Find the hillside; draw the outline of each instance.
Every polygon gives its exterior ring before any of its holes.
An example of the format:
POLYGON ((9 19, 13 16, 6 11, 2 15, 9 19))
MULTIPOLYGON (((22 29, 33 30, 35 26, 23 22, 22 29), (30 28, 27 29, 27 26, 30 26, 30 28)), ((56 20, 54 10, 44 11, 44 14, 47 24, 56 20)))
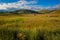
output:
POLYGON ((32 14, 34 13, 37 14, 35 13, 39 14, 39 12, 37 11, 25 9, 23 9, 19 10, 13 11, 13 13, 22 14, 32 14))
POLYGON ((40 12, 32 10, 25 9, 21 9, 21 10, 10 11, 0 12, 0 15, 11 15, 9 14, 16 15, 27 14, 42 14, 40 12))
POLYGON ((58 10, 56 10, 50 13, 59 14, 60 14, 60 9, 58 10))
MULTIPOLYGON (((13 12, 8 12, 8 13, 6 12, 4 14, 6 14, 7 13, 9 16, 0 16, 0 38, 1 40, 15 40, 15 39, 18 40, 18 39, 26 40, 27 38, 28 40, 60 40, 60 10, 56 10, 49 13, 45 13, 45 14, 37 14, 34 17, 33 14, 31 13, 31 15, 30 14, 27 15, 26 13, 25 16, 23 15, 23 16, 20 16, 20 15, 14 15, 14 14, 13 15, 9 15, 12 14, 13 12), (9 13, 9 14, 8 13, 9 13)), ((15 11, 15 14, 16 12, 20 12, 20 10, 19 11, 15 11)), ((2 14, 2 11, 1 14, 2 14)), ((25 11, 25 10, 24 10, 25 11)), ((23 12, 23 11, 22 12, 23 12)), ((30 11, 29 11, 30 12, 30 11)), ((28 13, 28 12, 27 12, 28 13)))
POLYGON ((22 9, 20 10, 10 11, 0 12, 0 15, 4 15, 2 16, 7 15, 23 15, 32 14, 36 15, 37 14, 55 14, 60 13, 60 10, 43 10, 37 11, 24 9, 22 9))

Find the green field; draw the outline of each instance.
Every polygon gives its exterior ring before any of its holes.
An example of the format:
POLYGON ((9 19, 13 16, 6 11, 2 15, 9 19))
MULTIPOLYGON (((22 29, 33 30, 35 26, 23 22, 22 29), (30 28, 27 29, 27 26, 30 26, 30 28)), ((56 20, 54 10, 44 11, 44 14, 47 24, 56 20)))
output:
POLYGON ((0 40, 60 40, 60 13, 59 15, 60 12, 55 13, 57 12, 53 12, 50 14, 35 14, 37 15, 31 14, 25 14, 21 16, 19 15, 10 15, 4 16, 0 16, 0 40))

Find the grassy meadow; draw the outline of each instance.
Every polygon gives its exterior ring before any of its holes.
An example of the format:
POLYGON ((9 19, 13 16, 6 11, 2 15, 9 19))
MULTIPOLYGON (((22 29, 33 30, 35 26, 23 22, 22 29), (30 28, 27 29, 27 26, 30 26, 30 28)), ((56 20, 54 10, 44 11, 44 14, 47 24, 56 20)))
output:
POLYGON ((36 15, 32 14, 28 14, 18 15, 12 15, 0 16, 0 40, 60 40, 60 13, 59 15, 60 12, 53 12, 49 14, 34 14, 36 15))

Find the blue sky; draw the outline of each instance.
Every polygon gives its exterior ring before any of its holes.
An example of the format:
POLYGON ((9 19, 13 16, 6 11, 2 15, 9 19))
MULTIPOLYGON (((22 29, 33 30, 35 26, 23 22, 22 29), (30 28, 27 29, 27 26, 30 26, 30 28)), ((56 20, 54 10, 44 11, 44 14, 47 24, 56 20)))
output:
POLYGON ((32 9, 32 8, 36 9, 40 9, 49 8, 53 8, 60 7, 60 0, 0 0, 0 9, 5 9, 3 10, 13 8, 20 9, 18 8, 22 9, 20 8, 32 9))
POLYGON ((10 3, 20 1, 18 0, 0 0, 0 3, 10 3))
POLYGON ((52 6, 60 4, 60 0, 38 0, 38 4, 40 5, 47 6, 52 6))

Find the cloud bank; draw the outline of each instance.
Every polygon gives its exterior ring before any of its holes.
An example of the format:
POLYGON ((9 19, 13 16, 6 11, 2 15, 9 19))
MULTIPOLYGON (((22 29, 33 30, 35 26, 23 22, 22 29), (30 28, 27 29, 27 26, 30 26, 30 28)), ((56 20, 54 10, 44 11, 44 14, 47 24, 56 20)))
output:
POLYGON ((12 8, 21 9, 30 9, 35 10, 48 9, 56 8, 60 7, 60 3, 59 5, 51 6, 53 7, 50 6, 46 7, 39 5, 35 5, 33 4, 37 4, 37 0, 29 1, 29 2, 25 0, 19 0, 18 2, 8 3, 1 3, 0 6, 0 10, 8 10, 12 8), (31 4, 33 5, 30 5, 31 4))
POLYGON ((30 4, 35 4, 37 2, 33 1, 35 0, 28 2, 24 0, 19 0, 18 2, 10 3, 4 3, 0 4, 0 9, 4 9, 5 10, 9 8, 27 8, 27 5, 30 4))

